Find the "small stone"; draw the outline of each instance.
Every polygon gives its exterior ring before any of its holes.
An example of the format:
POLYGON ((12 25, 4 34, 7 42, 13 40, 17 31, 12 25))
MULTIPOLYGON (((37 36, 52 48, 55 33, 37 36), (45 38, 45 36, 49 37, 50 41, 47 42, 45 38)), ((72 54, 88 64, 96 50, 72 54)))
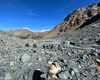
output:
POLYGON ((74 72, 78 73, 80 71, 76 68, 73 68, 74 72))
POLYGON ((74 53, 77 53, 77 51, 74 51, 74 53))
POLYGON ((65 72, 60 72, 58 75, 61 80, 66 80, 71 76, 69 72, 70 71, 63 71, 65 72))
POLYGON ((97 62, 100 63, 100 59, 96 59, 97 62))
POLYGON ((41 78, 46 78, 46 74, 41 74, 41 78))
POLYGON ((33 65, 31 64, 33 63, 29 63, 29 66, 33 65))
POLYGON ((21 57, 21 61, 24 62, 28 61, 30 58, 31 57, 27 54, 25 54, 21 57))
POLYGON ((98 73, 100 73, 100 66, 97 66, 96 68, 98 73))
POLYGON ((71 75, 75 75, 74 71, 71 71, 71 75))
POLYGON ((81 68, 83 68, 79 65, 78 67, 81 68))
POLYGON ((70 41, 66 41, 64 42, 66 46, 69 46, 70 45, 70 41))
POLYGON ((48 61, 49 66, 51 63, 52 65, 52 61, 48 61))
POLYGON ((14 66, 14 62, 10 62, 10 66, 14 66))
POLYGON ((71 56, 71 54, 72 53, 68 52, 68 56, 71 56))
POLYGON ((42 61, 42 59, 39 55, 39 61, 42 61))

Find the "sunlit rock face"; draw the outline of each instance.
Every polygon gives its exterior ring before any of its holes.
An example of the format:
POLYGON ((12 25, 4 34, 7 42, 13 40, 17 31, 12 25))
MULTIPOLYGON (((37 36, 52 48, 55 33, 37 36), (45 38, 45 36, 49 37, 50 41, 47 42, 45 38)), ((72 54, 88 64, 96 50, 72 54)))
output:
POLYGON ((62 22, 56 26, 47 34, 45 34, 47 35, 43 37, 45 38, 52 37, 64 34, 72 33, 74 31, 78 28, 85 25, 83 24, 87 24, 87 20, 88 21, 88 25, 89 24, 94 21, 95 21, 100 18, 100 3, 95 3, 86 7, 76 9, 76 10, 71 13, 65 18, 63 22, 62 22))

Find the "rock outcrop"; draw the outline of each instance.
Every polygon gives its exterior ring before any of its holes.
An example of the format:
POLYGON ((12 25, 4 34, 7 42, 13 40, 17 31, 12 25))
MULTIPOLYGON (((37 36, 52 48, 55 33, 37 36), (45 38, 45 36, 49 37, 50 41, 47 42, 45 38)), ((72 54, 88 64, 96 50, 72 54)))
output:
POLYGON ((73 12, 68 15, 64 20, 64 21, 59 24, 46 34, 44 37, 45 38, 53 37, 59 35, 70 33, 78 28, 85 26, 87 24, 89 24, 96 21, 98 19, 100 19, 100 1, 99 3, 95 3, 86 7, 80 8, 79 8, 73 12))

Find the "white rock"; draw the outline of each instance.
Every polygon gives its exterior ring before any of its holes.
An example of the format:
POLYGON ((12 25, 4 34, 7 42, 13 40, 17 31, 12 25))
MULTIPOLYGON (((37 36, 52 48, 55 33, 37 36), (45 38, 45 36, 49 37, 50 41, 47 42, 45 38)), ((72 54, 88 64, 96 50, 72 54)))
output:
POLYGON ((25 62, 29 60, 30 58, 31 57, 27 54, 23 54, 25 55, 22 55, 21 60, 23 62, 25 62))
POLYGON ((78 67, 81 68, 83 68, 79 65, 78 67))
POLYGON ((51 63, 52 65, 52 61, 48 61, 49 66, 51 63))
POLYGON ((33 63, 29 63, 29 66, 33 65, 31 64, 33 63))
POLYGON ((10 62, 10 66, 14 66, 14 62, 10 62))
POLYGON ((75 75, 74 70, 73 72, 72 70, 71 75, 75 75))
POLYGON ((65 45, 68 46, 70 45, 70 41, 65 41, 65 45))
POLYGON ((68 52, 68 56, 71 56, 71 54, 72 53, 68 52))

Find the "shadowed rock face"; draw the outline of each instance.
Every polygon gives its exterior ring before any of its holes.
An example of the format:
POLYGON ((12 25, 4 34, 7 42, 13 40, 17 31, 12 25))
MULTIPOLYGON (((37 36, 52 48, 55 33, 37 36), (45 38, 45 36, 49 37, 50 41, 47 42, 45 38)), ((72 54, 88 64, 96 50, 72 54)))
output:
POLYGON ((49 32, 48 31, 48 35, 47 33, 45 37, 44 35, 44 38, 53 37, 59 35, 61 35, 65 33, 68 34, 66 33, 70 33, 80 27, 83 27, 87 24, 89 24, 96 21, 96 20, 100 18, 100 1, 99 3, 95 3, 86 7, 80 8, 74 11, 67 16, 64 20, 64 21, 59 24, 49 32))
MULTIPOLYGON (((82 24, 79 28, 81 28, 94 22, 98 20, 99 18, 100 20, 100 14, 96 14, 98 15, 92 17, 92 18, 85 21, 86 22, 82 24)), ((77 29, 78 29, 78 28, 77 27, 77 29)))

